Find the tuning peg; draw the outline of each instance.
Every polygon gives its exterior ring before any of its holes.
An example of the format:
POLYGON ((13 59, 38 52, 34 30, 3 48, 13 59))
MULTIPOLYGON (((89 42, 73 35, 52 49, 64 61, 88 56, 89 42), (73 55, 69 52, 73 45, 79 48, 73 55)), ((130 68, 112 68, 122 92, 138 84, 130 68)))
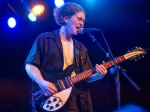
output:
POLYGON ((138 59, 135 59, 136 62, 138 59))
POLYGON ((130 53, 132 51, 128 50, 127 53, 130 53))
POLYGON ((143 58, 145 57, 143 56, 142 56, 143 58))

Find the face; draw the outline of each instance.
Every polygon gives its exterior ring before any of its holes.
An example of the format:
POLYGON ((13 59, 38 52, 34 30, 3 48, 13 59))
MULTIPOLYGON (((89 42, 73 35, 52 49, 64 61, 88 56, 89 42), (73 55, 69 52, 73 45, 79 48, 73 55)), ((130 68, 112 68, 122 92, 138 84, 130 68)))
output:
POLYGON ((78 33, 79 28, 83 28, 85 20, 85 16, 84 12, 77 12, 77 13, 69 18, 66 17, 65 20, 66 24, 67 23, 65 27, 67 32, 67 33, 75 35, 79 34, 78 33))

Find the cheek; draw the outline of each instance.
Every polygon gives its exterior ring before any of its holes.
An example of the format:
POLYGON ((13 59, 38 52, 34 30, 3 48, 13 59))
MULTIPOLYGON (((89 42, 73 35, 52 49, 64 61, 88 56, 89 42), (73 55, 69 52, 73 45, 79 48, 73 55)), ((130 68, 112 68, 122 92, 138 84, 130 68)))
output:
POLYGON ((76 23, 72 21, 70 21, 68 25, 69 25, 70 28, 74 28, 76 25, 76 23))
POLYGON ((76 25, 77 23, 78 22, 74 19, 73 19, 69 22, 73 25, 76 25))

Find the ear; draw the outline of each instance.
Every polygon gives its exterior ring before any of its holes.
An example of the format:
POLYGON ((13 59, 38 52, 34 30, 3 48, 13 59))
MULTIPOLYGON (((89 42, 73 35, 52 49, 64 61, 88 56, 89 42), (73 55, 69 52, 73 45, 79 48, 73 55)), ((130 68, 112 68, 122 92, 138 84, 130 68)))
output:
POLYGON ((66 16, 63 18, 65 22, 66 24, 68 21, 68 17, 66 16))

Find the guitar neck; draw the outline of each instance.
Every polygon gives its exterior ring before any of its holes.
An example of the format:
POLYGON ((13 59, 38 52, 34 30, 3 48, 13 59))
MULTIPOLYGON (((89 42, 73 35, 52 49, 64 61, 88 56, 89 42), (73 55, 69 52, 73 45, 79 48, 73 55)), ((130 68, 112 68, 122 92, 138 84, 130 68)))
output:
MULTIPOLYGON (((72 79, 73 84, 77 82, 81 81, 88 78, 89 77, 93 75, 93 71, 95 71, 95 68, 91 69, 90 69, 81 73, 76 75, 76 76, 71 77, 71 81, 72 79)), ((114 62, 112 61, 108 61, 108 62, 101 64, 107 68, 111 68, 110 67, 114 66, 114 62)), ((119 63, 127 59, 124 58, 124 56, 121 56, 115 59, 116 64, 117 63, 119 63)))

